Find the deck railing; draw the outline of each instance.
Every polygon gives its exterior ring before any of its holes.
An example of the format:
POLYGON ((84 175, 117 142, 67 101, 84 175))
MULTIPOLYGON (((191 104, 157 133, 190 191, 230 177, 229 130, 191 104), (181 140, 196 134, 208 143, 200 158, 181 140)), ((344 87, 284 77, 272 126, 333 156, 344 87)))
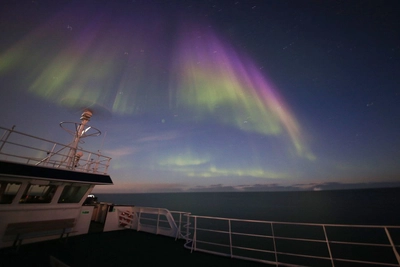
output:
POLYGON ((175 211, 169 211, 165 209, 134 207, 137 220, 131 228, 141 231, 165 235, 185 240, 185 248, 196 251, 214 254, 227 257, 281 266, 316 266, 320 267, 359 266, 400 266, 400 226, 353 225, 333 224, 298 223, 270 221, 249 220, 226 218, 193 215, 187 212, 175 211), (174 223, 170 219, 172 215, 174 223))
POLYGON ((80 172, 88 172, 102 174, 107 174, 111 158, 104 156, 99 152, 92 152, 78 148, 78 152, 83 156, 77 158, 74 153, 71 157, 70 152, 73 147, 41 138, 14 130, 14 127, 10 129, 0 127, 0 159, 8 161, 33 165, 37 165, 54 168, 67 169, 80 172))
POLYGON ((192 215, 188 215, 190 219, 190 238, 186 238, 185 247, 194 251, 199 251, 224 256, 282 266, 396 266, 400 266, 400 226, 349 225, 300 223, 233 219, 192 215))
POLYGON ((118 221, 120 226, 140 231, 174 237, 176 239, 186 239, 190 237, 189 226, 184 220, 189 220, 188 215, 191 213, 176 211, 172 211, 162 208, 132 206, 115 206, 118 213, 118 221), (129 209, 125 208, 129 207, 129 209))

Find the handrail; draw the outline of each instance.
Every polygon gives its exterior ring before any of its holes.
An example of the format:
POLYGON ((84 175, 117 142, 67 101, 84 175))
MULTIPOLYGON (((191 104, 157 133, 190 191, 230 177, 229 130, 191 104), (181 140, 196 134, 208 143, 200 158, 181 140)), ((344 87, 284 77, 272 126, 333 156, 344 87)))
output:
POLYGON ((82 149, 78 151, 87 154, 87 157, 81 157, 78 159, 71 159, 71 155, 67 155, 72 148, 71 145, 67 145, 17 131, 13 127, 10 129, 0 127, 4 132, 0 139, 0 159, 32 165, 39 165, 53 168, 66 169, 79 172, 86 172, 102 174, 107 174, 111 158, 103 155, 99 152, 92 152, 82 149), (72 166, 67 162, 73 162, 72 166))
POLYGON ((360 225, 338 224, 301 223, 270 221, 248 220, 207 216, 187 215, 194 227, 190 227, 191 238, 186 238, 185 248, 195 251, 199 251, 228 257, 284 266, 308 266, 310 262, 319 262, 334 267, 336 263, 347 263, 368 264, 368 266, 400 266, 400 259, 399 254, 400 244, 394 242, 400 242, 399 235, 396 240, 392 236, 391 230, 400 233, 400 226, 360 225), (355 233, 360 230, 367 231, 378 236, 382 240, 372 241, 365 241, 365 236, 355 233), (339 230, 348 230, 349 228, 355 236, 350 238, 346 234, 344 240, 339 230), (265 233, 252 233, 250 226, 246 224, 260 228, 265 233), (307 231, 299 229, 304 232, 299 233, 296 227, 308 227, 307 231), (248 241, 251 245, 239 242, 241 238, 248 241), (295 231, 293 236, 287 234, 291 231, 295 231), (282 226, 293 229, 284 230, 282 226), (365 250, 374 252, 365 254, 365 250), (353 252, 348 255, 348 251, 353 252))
POLYGON ((238 259, 284 266, 318 266, 322 265, 335 267, 335 264, 361 264, 371 266, 395 266, 400 267, 400 259, 398 251, 400 247, 400 226, 361 225, 302 223, 271 221, 251 220, 193 215, 188 212, 176 211, 170 211, 166 209, 131 206, 132 211, 135 215, 129 228, 156 234, 164 235, 185 240, 184 247, 193 251, 203 252, 238 259), (347 235, 336 231, 341 229, 368 230, 370 234, 381 234, 380 240, 368 241, 359 240, 364 235, 356 235, 351 238, 347 235), (290 233, 293 229, 283 229, 282 226, 296 229, 296 227, 307 227, 310 229, 290 233), (370 253, 364 254, 366 248, 370 253))
POLYGON ((189 238, 189 233, 183 234, 181 232, 183 227, 189 230, 189 224, 183 222, 183 216, 189 215, 190 213, 178 211, 170 211, 166 209, 160 208, 147 207, 131 206, 122 206, 125 208, 123 209, 118 206, 115 207, 118 212, 119 223, 124 225, 124 228, 128 228, 155 234, 160 235, 158 234, 173 237, 176 239, 185 239, 189 238), (123 214, 127 214, 127 207, 129 207, 128 212, 129 217, 123 214), (172 215, 179 215, 179 218, 176 218, 172 215))

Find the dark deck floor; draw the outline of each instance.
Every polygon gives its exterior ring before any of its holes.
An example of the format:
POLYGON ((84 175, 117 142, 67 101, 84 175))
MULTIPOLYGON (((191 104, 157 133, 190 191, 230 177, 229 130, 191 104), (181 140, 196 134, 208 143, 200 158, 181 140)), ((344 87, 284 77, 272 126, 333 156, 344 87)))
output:
POLYGON ((69 266, 158 266, 164 265, 173 266, 266 266, 265 264, 228 258, 205 253, 197 252, 190 253, 190 250, 184 248, 184 240, 179 240, 175 241, 173 238, 145 233, 132 230, 125 230, 101 233, 92 233, 85 235, 69 237, 66 243, 59 240, 55 240, 31 244, 22 245, 17 253, 9 248, 0 250, 0 267, 17 266, 50 266, 50 257, 53 256, 69 266))

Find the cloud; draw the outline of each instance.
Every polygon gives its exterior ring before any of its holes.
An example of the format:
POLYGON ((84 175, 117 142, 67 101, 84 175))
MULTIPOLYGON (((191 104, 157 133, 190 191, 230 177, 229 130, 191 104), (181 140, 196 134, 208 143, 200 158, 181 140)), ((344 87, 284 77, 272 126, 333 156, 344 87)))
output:
POLYGON ((151 142, 156 141, 164 141, 173 140, 178 138, 182 135, 177 131, 170 131, 168 132, 164 132, 151 135, 152 134, 146 134, 146 136, 138 139, 137 138, 136 142, 141 143, 151 142))
POLYGON ((198 186, 191 188, 190 188, 186 191, 197 192, 222 192, 233 191, 237 191, 237 188, 233 186, 225 186, 221 184, 214 184, 216 185, 204 186, 198 186))
POLYGON ((327 182, 325 183, 300 184, 294 185, 294 187, 298 187, 301 190, 312 190, 316 191, 325 190, 337 190, 358 189, 379 188, 400 187, 400 182, 371 182, 349 183, 331 182, 327 182))
POLYGON ((131 183, 116 183, 112 186, 96 186, 93 192, 96 193, 151 193, 182 192, 186 189, 182 184, 176 183, 154 183, 136 182, 131 183))
POLYGON ((195 156, 191 153, 188 153, 175 156, 170 156, 166 158, 159 161, 158 165, 166 171, 172 171, 183 174, 188 177, 208 178, 213 177, 250 177, 254 178, 275 179, 285 179, 289 177, 288 174, 279 172, 267 171, 260 168, 249 168, 245 169, 231 168, 221 168, 210 164, 211 157, 207 156, 195 156))
POLYGON ((288 191, 298 191, 298 189, 291 186, 286 186, 275 183, 271 183, 273 184, 260 184, 246 185, 242 185, 238 187, 239 190, 244 191, 288 191))
POLYGON ((210 159, 209 157, 198 157, 194 156, 190 153, 187 153, 183 154, 174 156, 170 156, 165 159, 159 161, 159 165, 167 167, 176 167, 195 166, 202 165, 207 163, 211 160, 210 159))
POLYGON ((277 183, 263 184, 242 185, 232 186, 220 184, 207 186, 200 186, 194 187, 187 189, 187 191, 196 192, 196 191, 205 192, 214 192, 218 191, 223 192, 227 191, 246 192, 251 192, 292 191, 310 191, 333 190, 363 189, 376 188, 383 188, 400 187, 400 181, 398 182, 385 182, 363 183, 348 183, 350 184, 336 182, 318 183, 297 184, 289 185, 282 185, 277 183))
POLYGON ((133 154, 138 151, 138 149, 132 146, 126 146, 120 148, 109 150, 105 150, 104 153, 113 158, 122 157, 127 156, 133 154))
POLYGON ((287 174, 283 173, 267 171, 259 168, 249 169, 234 169, 220 168, 212 166, 207 169, 209 170, 201 171, 195 171, 186 173, 188 176, 197 177, 216 177, 225 176, 248 177, 265 178, 269 179, 282 179, 287 178, 287 174))
MULTIPOLYGON (((161 141, 166 141, 176 139, 181 135, 176 131, 170 131, 161 133, 153 134, 147 132, 140 134, 145 137, 140 137, 132 142, 132 138, 124 140, 123 143, 128 145, 114 149, 109 149, 104 151, 104 153, 113 158, 126 157, 131 155, 138 154, 138 152, 148 151, 152 151, 157 144, 156 142, 161 141)), ((118 140, 121 141, 123 140, 118 140)))

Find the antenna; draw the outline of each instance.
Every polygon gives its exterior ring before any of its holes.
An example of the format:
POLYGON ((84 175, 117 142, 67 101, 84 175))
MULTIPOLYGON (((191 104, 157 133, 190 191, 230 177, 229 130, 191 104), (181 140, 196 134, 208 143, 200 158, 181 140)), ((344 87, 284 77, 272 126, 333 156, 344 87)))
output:
POLYGON ((70 149, 67 158, 67 166, 72 169, 74 169, 82 155, 82 152, 77 152, 79 141, 80 143, 81 139, 89 136, 97 136, 101 135, 101 131, 96 128, 88 125, 88 124, 93 114, 93 110, 86 108, 83 112, 80 119, 81 121, 80 123, 68 122, 61 122, 60 125, 63 129, 73 135, 73 142, 69 145, 70 149), (67 125, 72 125, 70 124, 74 124, 74 130, 68 129, 67 125))
POLYGON ((97 136, 101 135, 101 131, 96 128, 88 125, 88 123, 92 117, 93 114, 96 114, 96 118, 104 119, 108 120, 111 116, 111 111, 102 105, 93 101, 82 98, 65 98, 61 100, 60 104, 75 114, 77 111, 82 112, 80 119, 81 123, 71 122, 61 122, 60 125, 64 130, 70 133, 73 137, 73 142, 69 145, 70 149, 68 154, 67 163, 68 168, 73 169, 75 168, 79 160, 83 153, 77 152, 78 146, 82 139, 89 136, 97 136))

